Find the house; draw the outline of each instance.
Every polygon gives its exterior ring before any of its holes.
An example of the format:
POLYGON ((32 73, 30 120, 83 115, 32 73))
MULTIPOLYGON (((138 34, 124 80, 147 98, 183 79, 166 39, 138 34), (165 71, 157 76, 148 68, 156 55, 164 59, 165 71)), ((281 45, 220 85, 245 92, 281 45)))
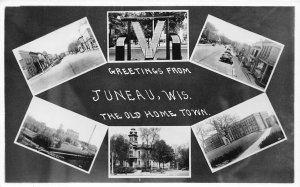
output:
POLYGON ((257 81, 257 83, 263 86, 266 86, 275 64, 280 55, 281 47, 280 45, 274 42, 268 40, 264 40, 263 42, 262 40, 261 50, 257 58, 257 62, 256 62, 252 72, 253 72, 254 75, 257 81))
POLYGON ((18 52, 21 58, 19 61, 21 67, 23 71, 25 76, 27 79, 28 80, 37 74, 38 74, 38 68, 34 62, 32 57, 31 56, 28 51, 20 50, 18 52))
MULTIPOLYGON (((146 165, 144 157, 145 154, 149 154, 150 156, 151 147, 149 144, 148 147, 145 143, 141 143, 141 145, 138 141, 138 136, 137 132, 135 128, 132 128, 129 133, 128 138, 129 136, 129 160, 125 162, 124 161, 124 166, 128 167, 139 168, 145 167, 146 165)), ((157 168, 159 167, 159 163, 154 161, 150 158, 149 162, 149 166, 152 168, 157 168)), ((165 163, 163 164, 164 168, 170 168, 171 163, 165 163)), ((160 165, 162 168, 162 163, 160 165)))
POLYGON ((255 66, 257 63, 257 58, 259 55, 262 48, 262 41, 261 41, 254 43, 251 47, 250 57, 249 61, 248 65, 247 63, 246 66, 250 72, 253 72, 255 68, 255 66))

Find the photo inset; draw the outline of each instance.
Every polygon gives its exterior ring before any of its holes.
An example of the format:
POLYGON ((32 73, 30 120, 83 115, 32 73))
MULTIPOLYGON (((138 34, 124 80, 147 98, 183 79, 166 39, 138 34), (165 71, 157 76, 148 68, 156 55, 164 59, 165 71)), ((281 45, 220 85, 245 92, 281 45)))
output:
POLYGON ((29 43, 14 49, 13 52, 30 89, 33 95, 38 94, 55 86, 80 75, 88 71, 93 69, 106 62, 105 58, 96 39, 87 19, 86 17, 68 25, 50 33, 29 43))
POLYGON ((186 126, 166 127, 168 126, 152 127, 132 127, 125 126, 121 127, 109 127, 109 178, 172 178, 170 177, 179 178, 191 178, 190 153, 190 136, 191 132, 190 127, 186 126))
POLYGON ((234 25, 212 16, 208 15, 205 23, 197 43, 194 49, 191 59, 193 62, 216 72, 263 91, 266 89, 271 78, 280 56, 283 49, 284 45, 234 25))
POLYGON ((28 109, 18 133, 15 140, 15 144, 19 145, 33 151, 85 172, 90 173, 92 166, 97 155, 107 130, 107 126, 62 108, 58 106, 38 98, 34 97, 28 109))
POLYGON ((253 98, 220 113, 196 124, 191 127, 203 152, 210 168, 212 172, 215 172, 263 150, 287 139, 272 106, 265 93, 253 98))
POLYGON ((131 61, 156 61, 161 60, 165 61, 174 60, 184 61, 188 60, 188 11, 184 10, 183 11, 175 10, 167 10, 165 11, 162 10, 158 11, 130 11, 108 12, 108 62, 131 61))

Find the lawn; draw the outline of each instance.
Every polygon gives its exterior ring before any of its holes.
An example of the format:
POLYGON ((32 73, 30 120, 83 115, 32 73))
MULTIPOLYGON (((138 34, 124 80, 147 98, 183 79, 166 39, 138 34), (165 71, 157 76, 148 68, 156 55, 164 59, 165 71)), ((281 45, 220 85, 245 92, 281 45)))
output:
POLYGON ((205 154, 210 162, 216 158, 222 156, 226 153, 230 151, 235 149, 240 146, 244 149, 242 150, 244 151, 249 147, 256 141, 257 141, 264 132, 265 131, 258 131, 260 132, 255 132, 241 138, 229 144, 218 148, 211 151, 205 154))
POLYGON ((62 143, 60 148, 51 148, 52 151, 58 151, 71 153, 85 155, 89 153, 87 151, 83 151, 79 148, 75 146, 64 142, 65 143, 62 143))
POLYGON ((283 139, 284 139, 284 135, 280 127, 278 126, 273 126, 271 129, 271 131, 269 135, 269 136, 266 137, 259 145, 260 148, 263 148, 270 145, 283 139))

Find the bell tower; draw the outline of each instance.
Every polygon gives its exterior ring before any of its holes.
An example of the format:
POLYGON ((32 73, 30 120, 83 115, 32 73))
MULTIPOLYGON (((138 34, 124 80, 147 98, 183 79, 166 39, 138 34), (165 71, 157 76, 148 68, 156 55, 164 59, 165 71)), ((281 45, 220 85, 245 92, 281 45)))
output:
POLYGON ((137 139, 138 137, 137 132, 135 128, 132 128, 130 131, 128 137, 129 135, 129 142, 134 145, 137 145, 138 143, 137 139))

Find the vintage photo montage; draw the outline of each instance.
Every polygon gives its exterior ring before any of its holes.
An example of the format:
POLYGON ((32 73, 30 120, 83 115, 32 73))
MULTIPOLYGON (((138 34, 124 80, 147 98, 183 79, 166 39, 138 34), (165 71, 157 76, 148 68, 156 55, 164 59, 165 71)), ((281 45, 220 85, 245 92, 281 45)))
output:
POLYGON ((144 178, 158 177, 167 178, 171 177, 182 178, 188 178, 191 176, 190 163, 190 135, 191 131, 189 127, 180 126, 174 127, 168 127, 164 126, 156 127, 125 127, 113 127, 109 128, 109 177, 114 178, 124 178, 128 177, 135 178, 144 178))
POLYGON ((108 11, 108 62, 117 61, 133 61, 182 60, 188 60, 188 11, 132 11, 112 12, 108 11))
POLYGON ((212 172, 217 171, 263 150, 280 142, 286 140, 286 136, 272 107, 265 93, 251 99, 198 123, 192 126, 192 129, 203 152, 212 172))
POLYGON ((55 86, 80 75, 88 71, 93 69, 106 62, 105 58, 101 50, 90 25, 86 17, 81 19, 48 34, 31 42, 12 50, 15 56, 23 74, 31 91, 34 95, 38 94, 55 86))
POLYGON ((191 61, 206 68, 253 87, 263 91, 266 89, 271 78, 280 56, 283 49, 284 45, 267 38, 254 33, 229 23, 210 15, 208 15, 200 36, 191 57, 191 61))
POLYGON ((62 108, 41 99, 34 97, 29 107, 15 140, 15 144, 19 145, 33 151, 73 167, 87 173, 89 173, 92 167, 94 161, 97 155, 107 130, 107 126, 62 108))

